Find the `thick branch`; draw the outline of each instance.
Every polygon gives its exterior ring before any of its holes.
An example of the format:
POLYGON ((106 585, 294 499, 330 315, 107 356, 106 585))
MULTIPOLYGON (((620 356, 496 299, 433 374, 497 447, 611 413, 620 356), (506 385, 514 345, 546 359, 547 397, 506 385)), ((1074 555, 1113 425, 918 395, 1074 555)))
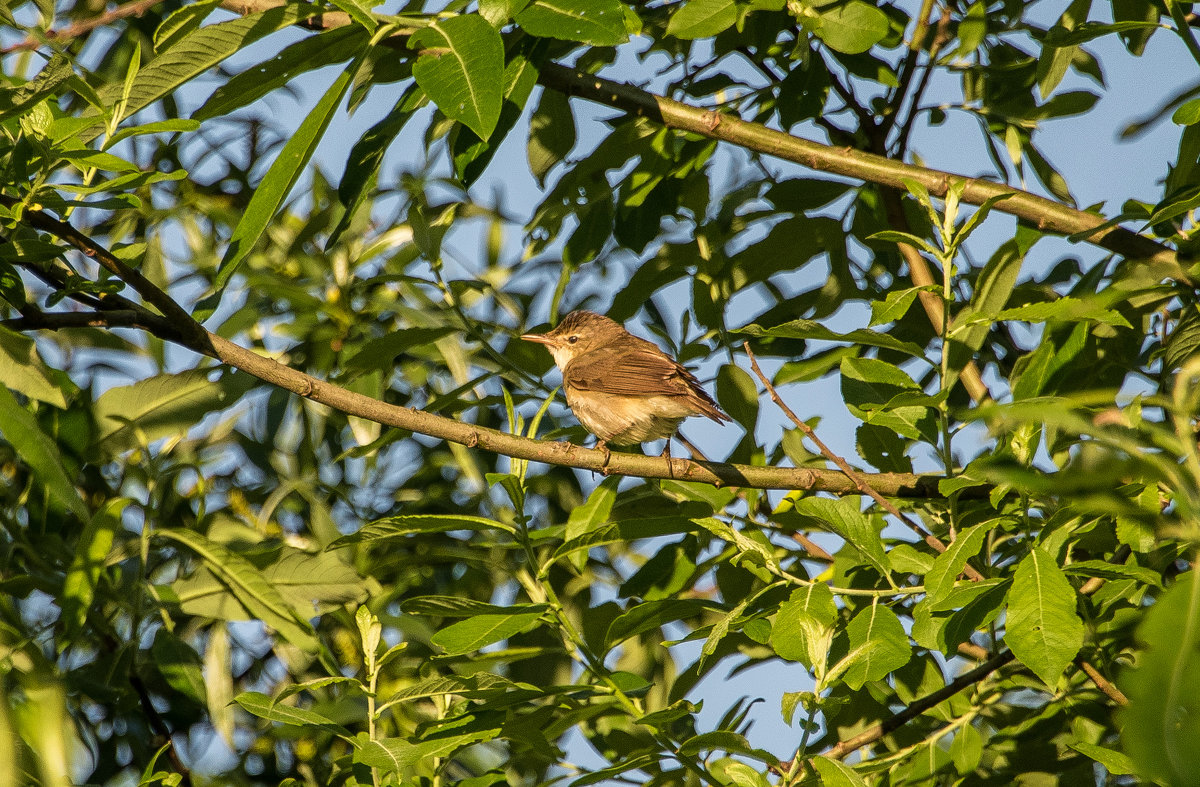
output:
POLYGON ((1122 227, 1099 228, 1106 219, 1003 184, 908 164, 857 150, 827 146, 728 115, 693 107, 637 88, 553 63, 541 66, 539 82, 545 86, 653 119, 667 126, 719 140, 825 172, 902 189, 906 179, 920 183, 933 195, 943 197, 953 181, 965 182, 962 202, 979 205, 992 196, 1009 195, 993 209, 1011 214, 1045 231, 1067 235, 1095 230, 1086 241, 1130 258, 1144 259, 1162 266, 1162 275, 1182 279, 1187 278, 1172 249, 1122 227))
MULTIPOLYGON (((921 183, 933 196, 944 197, 953 181, 966 183, 960 201, 978 206, 992 196, 1006 195, 993 209, 1016 216, 1046 232, 1070 235, 1090 232, 1085 241, 1130 258, 1146 260, 1159 266, 1161 277, 1189 280, 1173 249, 1122 227, 1102 227, 1104 218, 1004 184, 894 161, 883 156, 847 148, 836 148, 724 114, 695 107, 631 86, 554 63, 541 64, 537 81, 546 87, 649 118, 670 127, 725 142, 824 172, 902 189, 906 179, 921 183)), ((285 0, 226 0, 221 6, 242 15, 283 5, 285 0)), ((351 23, 347 14, 334 12, 319 19, 320 26, 327 29, 351 23)))

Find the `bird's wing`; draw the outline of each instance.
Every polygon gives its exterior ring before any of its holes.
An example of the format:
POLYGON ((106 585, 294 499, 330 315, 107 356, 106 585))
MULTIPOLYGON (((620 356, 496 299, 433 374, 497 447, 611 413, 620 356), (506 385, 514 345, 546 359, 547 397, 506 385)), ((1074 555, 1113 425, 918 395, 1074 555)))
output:
POLYGON ((694 377, 674 361, 660 352, 633 347, 624 346, 601 348, 577 357, 565 368, 564 377, 567 385, 580 390, 627 396, 686 395, 694 377))
POLYGON ((617 347, 606 347, 578 356, 569 363, 564 371, 564 380, 567 386, 579 390, 613 395, 643 397, 663 395, 685 397, 707 416, 717 421, 728 420, 727 416, 719 409, 691 372, 658 350, 625 345, 617 347))

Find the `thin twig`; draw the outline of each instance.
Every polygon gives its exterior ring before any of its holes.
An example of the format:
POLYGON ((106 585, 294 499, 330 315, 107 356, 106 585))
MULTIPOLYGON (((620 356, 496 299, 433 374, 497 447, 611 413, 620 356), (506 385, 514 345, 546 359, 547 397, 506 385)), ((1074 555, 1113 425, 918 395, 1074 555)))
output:
POLYGON ((875 742, 962 690, 979 682, 1014 659, 1012 652, 1006 650, 956 678, 944 687, 916 700, 899 712, 880 723, 851 738, 841 741, 823 755, 835 759, 842 759, 857 749, 875 742))
POLYGON ((941 48, 945 43, 951 39, 950 26, 952 20, 949 7, 944 10, 938 23, 936 35, 930 45, 929 58, 916 89, 911 95, 908 113, 898 136, 894 154, 897 159, 903 160, 915 119, 918 114, 920 101, 926 91, 934 70, 934 66, 941 48))
MULTIPOLYGON (((886 511, 899 519, 939 553, 946 552, 946 547, 944 543, 902 512, 869 484, 863 474, 855 470, 842 458, 825 445, 810 427, 802 420, 784 403, 774 387, 759 366, 756 358, 747 341, 742 345, 749 358, 753 370, 763 384, 771 398, 790 420, 816 445, 823 456, 835 464, 860 492, 869 496, 886 511)), ((980 581, 985 577, 968 564, 964 566, 963 573, 973 581, 980 581)))
POLYGON ((113 10, 92 18, 58 30, 48 30, 40 36, 31 36, 20 42, 0 50, 0 55, 19 51, 36 49, 52 41, 71 41, 99 27, 120 19, 132 16, 139 16, 164 0, 137 0, 128 4, 119 6, 113 10))

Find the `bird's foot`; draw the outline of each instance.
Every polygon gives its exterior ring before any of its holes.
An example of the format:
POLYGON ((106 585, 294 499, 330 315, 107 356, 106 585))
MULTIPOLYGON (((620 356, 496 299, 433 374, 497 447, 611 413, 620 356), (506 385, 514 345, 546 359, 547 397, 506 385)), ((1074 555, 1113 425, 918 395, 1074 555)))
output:
POLYGON ((671 453, 671 446, 670 439, 668 436, 661 456, 666 460, 666 464, 668 473, 668 477, 674 480, 673 465, 671 453))
POLYGON ((600 468, 601 473, 606 476, 609 474, 608 467, 611 457, 611 451, 607 446, 606 441, 597 439, 595 447, 598 450, 602 451, 604 455, 604 459, 600 468))

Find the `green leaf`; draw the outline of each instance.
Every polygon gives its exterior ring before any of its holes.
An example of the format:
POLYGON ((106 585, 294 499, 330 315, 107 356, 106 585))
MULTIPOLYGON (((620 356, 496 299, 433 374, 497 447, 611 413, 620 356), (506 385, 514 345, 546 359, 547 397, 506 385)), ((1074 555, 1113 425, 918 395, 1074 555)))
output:
MULTIPOLYGON (((201 28, 187 34, 141 68, 126 104, 126 116, 130 116, 206 72, 227 58, 268 34, 285 28, 319 13, 319 8, 305 3, 290 2, 285 5, 201 28)), ((121 97, 123 85, 115 82, 102 89, 99 95, 104 106, 113 106, 121 97)), ((97 123, 82 136, 86 142, 102 132, 97 110, 89 116, 96 117, 97 123)))
POLYGON ((417 83, 446 116, 467 126, 483 141, 490 137, 499 120, 503 95, 501 75, 504 69, 504 55, 503 44, 498 31, 478 14, 465 14, 431 23, 429 27, 417 31, 408 42, 411 49, 423 50, 412 70, 417 83))
POLYGON ((1049 686, 1054 686, 1083 644, 1084 625, 1076 613, 1076 593, 1052 557, 1040 548, 1034 548, 1018 565, 1008 597, 1008 611, 1005 642, 1020 661, 1028 667, 1049 686))
POLYGON ((530 129, 527 147, 527 156, 530 170, 540 185, 544 186, 546 176, 554 165, 564 161, 576 143, 576 127, 568 96, 562 92, 548 89, 542 91, 538 105, 530 119, 530 129))
POLYGON ((632 605, 630 609, 611 621, 605 637, 606 650, 633 636, 648 631, 656 630, 668 623, 697 616, 717 605, 705 600, 690 598, 669 598, 656 601, 647 601, 632 605))
POLYGON ((1173 113, 1171 118, 1172 122, 1178 125, 1185 126, 1193 125, 1200 122, 1200 98, 1194 98, 1177 107, 1173 113))
POLYGON ((505 640, 537 622, 541 615, 540 611, 514 614, 491 614, 479 615, 453 624, 435 633, 430 639, 433 644, 443 649, 447 655, 460 655, 473 652, 493 643, 505 640))
POLYGON ((427 615, 447 617, 472 617, 485 614, 498 615, 531 612, 541 613, 549 610, 549 604, 523 604, 495 605, 473 599, 450 596, 431 595, 407 599, 401 603, 401 608, 406 614, 427 615))
POLYGON ((847 626, 850 646, 849 663, 842 678, 853 691, 859 691, 864 684, 881 679, 893 671, 905 665, 912 656, 912 648, 903 626, 895 613, 885 606, 875 603, 858 613, 847 626))
POLYGON ((537 0, 516 16, 516 22, 527 32, 536 36, 553 38, 598 46, 614 46, 628 40, 624 5, 618 0, 537 0))
POLYGON ((823 756, 812 757, 808 762, 820 778, 820 784, 824 787, 866 787, 866 783, 860 775, 849 766, 842 762, 823 756))
POLYGON ((385 773, 401 774, 403 770, 428 762, 434 758, 447 757, 464 746, 495 738, 500 732, 499 728, 474 731, 470 733, 414 743, 398 738, 386 738, 371 740, 363 734, 351 741, 355 747, 353 758, 355 762, 379 769, 385 773))
POLYGON ((753 748, 744 736, 728 730, 718 730, 693 736, 679 745, 678 754, 683 757, 693 757, 707 751, 722 750, 727 752, 756 758, 770 765, 774 765, 778 762, 777 758, 765 751, 753 748))
POLYGON ((779 606, 771 631, 770 645, 781 658, 802 663, 809 669, 825 663, 832 641, 837 613, 831 593, 826 585, 815 583, 808 588, 793 594, 790 600, 779 606))
POLYGON ((253 102, 290 82, 293 78, 313 70, 349 60, 362 50, 368 39, 360 27, 345 26, 314 35, 309 35, 286 47, 270 58, 248 67, 219 86, 191 116, 193 120, 202 121, 226 115, 253 102))
POLYGON ((11 444, 22 461, 29 466, 37 483, 45 488, 58 507, 74 515, 82 522, 90 522, 91 514, 59 459, 60 449, 41 429, 33 414, 19 404, 16 398, 7 387, 0 385, 0 434, 11 444))
POLYGON ((900 340, 887 334, 865 329, 859 329, 844 333, 838 333, 813 320, 797 319, 766 330, 756 324, 749 324, 732 332, 759 337, 790 338, 845 342, 894 350, 916 358, 925 358, 924 350, 914 343, 900 340))
POLYGON ((513 526, 495 520, 468 515, 401 515, 377 520, 364 526, 358 531, 339 538, 329 545, 327 549, 337 549, 351 545, 405 537, 420 533, 436 533, 460 530, 477 530, 496 529, 515 535, 517 531, 513 526))
MULTIPOLYGON (((325 245, 326 250, 332 250, 348 228, 377 181, 378 172, 388 148, 412 117, 414 110, 429 99, 414 82, 400 97, 389 114, 369 129, 353 146, 347 158, 344 174, 338 186, 338 197, 345 209, 342 216, 325 245)), ((382 368, 385 363, 390 367, 396 353, 386 357, 368 356, 361 352, 346 364, 360 371, 364 368, 382 368)), ((366 343, 364 350, 376 341, 393 340, 413 331, 454 330, 447 328, 415 328, 396 333, 366 343)))
POLYGON ((626 772, 653 765, 657 766, 662 762, 659 754, 655 753, 632 757, 604 768, 593 771, 571 782, 569 787, 582 787, 607 781, 626 772))
POLYGON ((945 598, 954 587, 955 580, 962 571, 968 560, 979 552, 988 533, 998 524, 1000 520, 992 520, 975 526, 959 533, 953 542, 947 546, 946 551, 938 555, 934 560, 932 569, 925 575, 925 585, 927 597, 934 604, 945 598))
POLYGON ((1146 647, 1137 657, 1136 666, 1125 678, 1123 685, 1131 704, 1122 710, 1119 717, 1124 746, 1141 777, 1167 784, 1190 784, 1200 772, 1200 748, 1195 744, 1200 738, 1200 572, 1194 569, 1179 576, 1175 584, 1155 600, 1137 631, 1137 637, 1146 647))
POLYGON ((833 50, 847 54, 855 54, 867 51, 886 36, 889 28, 887 16, 876 7, 860 0, 851 0, 846 3, 827 6, 819 12, 819 23, 815 31, 817 36, 833 50))
POLYGON ((50 404, 64 410, 68 404, 64 391, 73 393, 78 389, 65 375, 47 366, 40 357, 33 339, 0 326, 0 385, 22 394, 27 397, 50 404))
POLYGON ((1133 774, 1135 770, 1134 762, 1129 756, 1121 752, 1085 742, 1067 743, 1071 748, 1099 763, 1112 775, 1116 776, 1133 774))
POLYGON ((94 411, 97 428, 92 450, 102 457, 110 457, 130 448, 172 435, 182 436, 205 416, 236 403, 258 380, 245 373, 222 373, 216 381, 209 381, 214 372, 209 369, 197 369, 179 374, 164 374, 142 380, 131 385, 111 388, 96 400, 94 411))
POLYGON ((74 73, 71 60, 65 55, 56 51, 33 79, 20 86, 0 88, 0 121, 17 116, 39 103, 43 99, 55 93, 74 73))
POLYGON ((203 559, 207 567, 225 583, 250 614, 275 629, 288 641, 304 652, 316 652, 319 644, 310 623, 299 618, 275 586, 249 561, 226 547, 190 530, 178 529, 161 529, 155 531, 155 536, 174 541, 190 549, 203 559))
POLYGON ((378 23, 372 14, 371 9, 380 4, 374 0, 330 0, 333 5, 345 12, 359 25, 372 33, 376 30, 378 23))
POLYGON ((121 514, 130 501, 126 498, 111 498, 93 515, 84 528, 74 549, 75 555, 65 577, 59 603, 62 611, 61 618, 69 635, 64 643, 81 630, 93 601, 102 570, 105 566, 117 531, 121 529, 121 514))
MULTIPOLYGON (((249 203, 233 232, 213 284, 214 298, 218 298, 237 268, 254 246, 297 181, 338 108, 350 84, 357 67, 357 62, 341 72, 314 108, 290 137, 262 180, 254 190, 249 203)), ((216 304, 206 299, 196 318, 203 319, 210 315, 216 304)))
POLYGON ((286 705, 279 704, 266 695, 259 692, 250 691, 239 694, 234 700, 238 705, 251 714, 271 722, 278 722, 294 726, 323 729, 345 737, 350 737, 349 731, 325 716, 312 710, 286 705))
POLYGON ((202 670, 202 662, 197 652, 174 633, 161 627, 156 633, 150 649, 150 654, 153 668, 157 670, 171 687, 198 704, 203 705, 206 700, 206 690, 202 670))
POLYGON ((513 689, 532 691, 541 694, 530 684, 522 683, 518 684, 504 677, 485 672, 479 672, 469 676, 450 675, 426 679, 392 694, 378 709, 380 713, 392 705, 437 696, 455 695, 471 698, 484 698, 513 689))
POLYGON ((667 27, 667 34, 683 39, 693 39, 711 37, 733 26, 738 17, 737 4, 732 0, 689 0, 673 13, 667 27))
POLYGON ((827 498, 808 497, 795 501, 795 512, 817 519, 859 551, 885 578, 890 576, 890 568, 880 537, 880 530, 869 517, 859 510, 857 498, 845 498, 837 500, 827 498))
POLYGON ((909 439, 924 440, 935 445, 938 439, 933 412, 926 406, 906 406, 888 407, 889 403, 898 396, 909 393, 922 394, 921 389, 904 371, 894 365, 878 359, 848 357, 841 360, 841 389, 847 408, 851 413, 865 422, 889 428, 909 439))

